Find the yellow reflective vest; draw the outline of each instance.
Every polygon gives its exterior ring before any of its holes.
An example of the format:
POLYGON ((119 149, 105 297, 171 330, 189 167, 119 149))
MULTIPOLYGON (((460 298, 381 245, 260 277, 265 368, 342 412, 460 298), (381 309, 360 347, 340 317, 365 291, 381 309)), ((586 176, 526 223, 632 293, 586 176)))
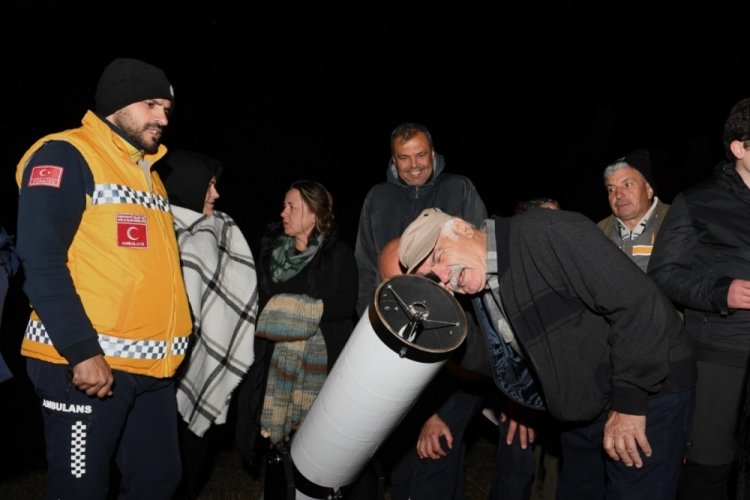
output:
MULTIPOLYGON (((185 356, 192 325, 189 307, 181 272, 179 254, 165 188, 156 172, 147 173, 138 162, 150 165, 167 153, 163 145, 156 154, 144 156, 93 113, 89 111, 83 118, 82 127, 48 135, 38 141, 26 152, 17 166, 16 179, 20 188, 26 163, 44 143, 53 140, 67 141, 78 149, 91 170, 94 182, 93 196, 88 196, 80 225, 68 251, 68 267, 76 290, 99 338, 99 343, 111 368, 128 372, 162 378, 172 376, 185 356)), ((33 310, 22 344, 23 355, 54 363, 68 363, 55 348, 39 316, 33 310)))

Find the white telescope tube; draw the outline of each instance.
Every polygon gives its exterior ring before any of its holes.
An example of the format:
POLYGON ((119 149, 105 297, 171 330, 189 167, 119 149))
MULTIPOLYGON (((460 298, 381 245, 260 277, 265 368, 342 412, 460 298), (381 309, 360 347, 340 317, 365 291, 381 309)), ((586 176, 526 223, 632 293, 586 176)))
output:
POLYGON ((387 436, 410 409, 420 393, 466 336, 466 320, 462 309, 452 295, 430 280, 415 275, 398 275, 384 282, 379 286, 373 301, 358 323, 301 426, 292 439, 290 455, 295 469, 295 483, 298 498, 326 498, 319 489, 334 491, 353 482, 387 436), (300 484, 310 482, 314 496, 308 496, 300 490, 300 484))

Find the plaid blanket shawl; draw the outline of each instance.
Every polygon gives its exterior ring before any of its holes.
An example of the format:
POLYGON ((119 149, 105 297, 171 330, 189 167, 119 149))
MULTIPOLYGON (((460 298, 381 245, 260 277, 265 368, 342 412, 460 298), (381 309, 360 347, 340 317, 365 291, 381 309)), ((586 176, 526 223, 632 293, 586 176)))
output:
POLYGON ((176 378, 178 411, 192 432, 201 437, 212 424, 225 424, 232 393, 254 361, 254 338, 256 315, 258 306, 257 283, 254 260, 247 242, 231 217, 217 210, 211 218, 181 207, 171 206, 180 251, 183 275, 193 316, 193 331, 191 349, 176 378))

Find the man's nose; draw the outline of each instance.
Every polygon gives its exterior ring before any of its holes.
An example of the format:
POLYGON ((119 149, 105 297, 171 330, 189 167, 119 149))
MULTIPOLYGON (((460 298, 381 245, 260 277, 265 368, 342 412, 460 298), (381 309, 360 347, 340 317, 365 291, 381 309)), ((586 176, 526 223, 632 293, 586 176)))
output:
POLYGON ((155 114, 156 112, 156 122, 162 127, 166 127, 168 124, 168 115, 164 108, 157 106, 154 108, 156 109, 155 114))
POLYGON ((446 266, 438 265, 433 267, 432 271, 439 279, 442 284, 446 284, 450 282, 450 269, 446 266))

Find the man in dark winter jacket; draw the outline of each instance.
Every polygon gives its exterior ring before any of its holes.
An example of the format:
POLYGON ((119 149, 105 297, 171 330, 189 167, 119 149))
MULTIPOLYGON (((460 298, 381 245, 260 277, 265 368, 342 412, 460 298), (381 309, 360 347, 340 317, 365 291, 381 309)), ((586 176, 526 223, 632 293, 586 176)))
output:
POLYGON ((687 334, 696 355, 698 373, 695 414, 680 487, 680 498, 723 498, 726 493, 737 446, 738 420, 743 401, 750 354, 750 220, 746 214, 750 204, 750 98, 734 104, 724 126, 723 143, 727 160, 717 165, 710 179, 688 189, 676 196, 660 230, 647 272, 679 308, 683 308, 687 334))
POLYGON ((603 498, 674 498, 694 399, 695 364, 677 312, 657 286, 588 219, 574 212, 534 209, 510 218, 496 217, 486 220, 480 230, 461 218, 452 217, 436 209, 426 209, 404 231, 399 247, 399 259, 407 271, 431 276, 456 293, 472 295, 480 319, 481 335, 470 335, 467 340, 484 342, 489 352, 490 371, 499 390, 522 405, 547 410, 564 425, 561 435, 563 461, 558 484, 558 499, 603 498))
POLYGON ((430 131, 421 124, 405 123, 395 128, 391 135, 391 157, 386 174, 386 180, 372 187, 366 196, 361 210, 355 247, 355 256, 359 272, 359 288, 357 312, 361 316, 371 301, 378 284, 378 257, 385 244, 397 237, 422 209, 430 207, 437 207, 450 214, 461 217, 475 224, 479 224, 488 215, 485 206, 471 180, 461 175, 445 172, 445 162, 443 156, 435 152, 430 131))
MULTIPOLYGON (((472 181, 464 176, 446 172, 444 158, 435 151, 431 134, 425 126, 417 123, 402 123, 393 130, 390 137, 391 157, 386 174, 386 180, 372 187, 366 196, 361 211, 354 253, 358 268, 359 282, 357 312, 360 317, 371 302, 380 279, 378 272, 378 258, 385 245, 398 236, 422 209, 429 207, 439 207, 446 212, 461 217, 478 224, 487 216, 487 211, 472 181)), ((395 460, 391 471, 392 491, 394 499, 419 496, 424 486, 430 485, 451 495, 452 488, 461 489, 462 466, 461 461, 462 452, 453 453, 439 462, 418 463, 412 443, 416 441, 419 426, 425 419, 415 416, 422 410, 433 411, 431 398, 443 397, 428 389, 420 399, 415 409, 383 447, 381 454, 387 468, 391 468, 390 463, 395 460)), ((481 396, 462 392, 462 401, 472 401, 458 410, 449 424, 454 434, 461 435, 481 405, 481 396)))

